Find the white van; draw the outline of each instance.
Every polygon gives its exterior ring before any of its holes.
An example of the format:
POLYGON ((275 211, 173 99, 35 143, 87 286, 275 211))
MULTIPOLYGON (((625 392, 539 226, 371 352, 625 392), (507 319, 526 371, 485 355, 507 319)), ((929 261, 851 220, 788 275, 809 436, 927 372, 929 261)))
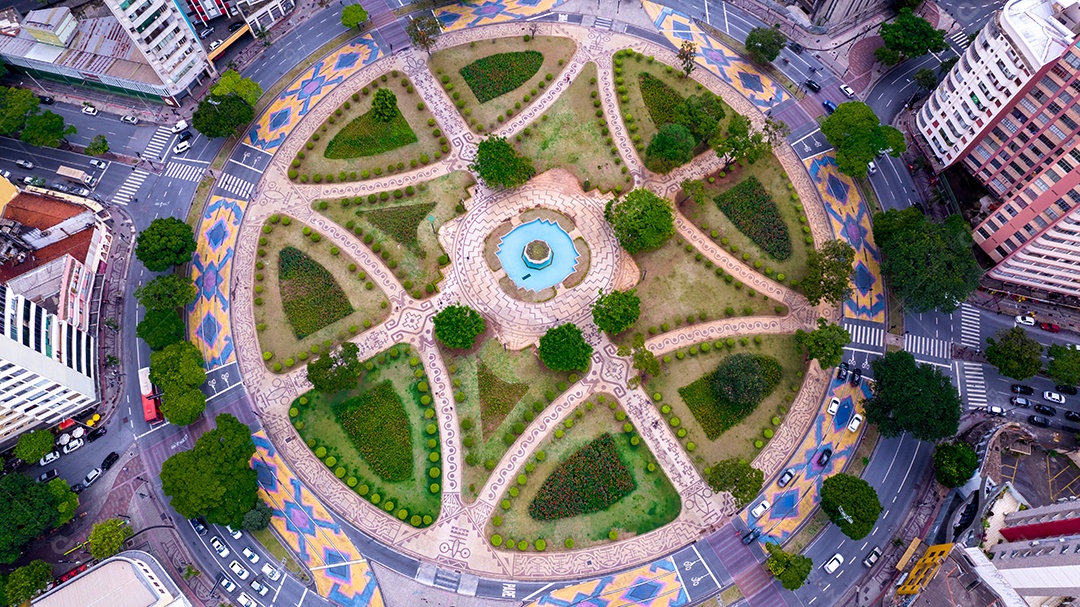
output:
POLYGON ((185 129, 189 126, 185 120, 181 120, 175 124, 172 128, 171 126, 171 132, 175 134, 185 129))

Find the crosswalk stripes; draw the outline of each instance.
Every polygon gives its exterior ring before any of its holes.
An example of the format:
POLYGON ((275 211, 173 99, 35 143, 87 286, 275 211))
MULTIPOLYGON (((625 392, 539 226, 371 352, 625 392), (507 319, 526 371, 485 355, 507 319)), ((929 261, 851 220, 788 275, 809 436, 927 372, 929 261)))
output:
POLYGON ((983 374, 983 367, 980 363, 963 362, 963 371, 966 401, 969 409, 981 409, 987 407, 987 401, 985 380, 983 374))
POLYGON ((861 344, 870 346, 881 347, 884 345, 884 329, 862 325, 845 324, 844 328, 851 334, 853 343, 861 344))
POLYGON ((140 169, 136 169, 130 174, 114 196, 114 200, 118 200, 122 202, 127 202, 133 199, 135 194, 149 175, 149 173, 140 169))
POLYGON ((159 158, 163 156, 162 151, 171 139, 173 135, 169 127, 160 126, 148 143, 143 154, 144 157, 159 158))
POLYGON ((595 17, 594 27, 605 29, 611 29, 614 20, 600 17, 595 17))
POLYGON ((951 358, 951 343, 945 340, 927 337, 912 335, 908 334, 905 340, 905 350, 914 354, 920 354, 933 357, 947 359, 951 358))
POLYGON ((970 348, 981 348, 982 344, 981 333, 981 316, 976 308, 966 303, 961 305, 960 313, 961 317, 961 344, 970 348))
POLYGON ((187 181, 198 182, 205 171, 205 168, 200 166, 194 166, 170 161, 164 174, 167 177, 177 178, 187 181))
POLYGON ((957 46, 964 50, 970 45, 969 36, 968 34, 962 31, 960 31, 950 36, 950 40, 957 46))
POLYGON ((220 187, 241 198, 248 198, 253 188, 253 183, 229 174, 223 174, 217 184, 220 187))

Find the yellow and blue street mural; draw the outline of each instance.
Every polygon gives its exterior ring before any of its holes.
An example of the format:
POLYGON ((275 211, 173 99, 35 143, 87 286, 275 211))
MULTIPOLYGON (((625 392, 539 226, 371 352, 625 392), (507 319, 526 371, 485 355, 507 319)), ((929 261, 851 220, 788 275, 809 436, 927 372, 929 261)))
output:
POLYGON ((206 205, 196 236, 197 248, 192 260, 192 278, 197 289, 196 301, 189 307, 189 326, 190 339, 202 352, 208 370, 234 362, 235 352, 231 327, 229 288, 237 238, 247 201, 214 195, 206 205))
POLYGON ((631 570, 598 578, 558 589, 542 596, 528 607, 679 607, 688 604, 689 600, 672 558, 668 557, 631 570))
POLYGON ((566 0, 488 0, 483 2, 461 3, 435 9, 434 14, 440 22, 444 32, 523 19, 549 11, 563 4, 566 0))

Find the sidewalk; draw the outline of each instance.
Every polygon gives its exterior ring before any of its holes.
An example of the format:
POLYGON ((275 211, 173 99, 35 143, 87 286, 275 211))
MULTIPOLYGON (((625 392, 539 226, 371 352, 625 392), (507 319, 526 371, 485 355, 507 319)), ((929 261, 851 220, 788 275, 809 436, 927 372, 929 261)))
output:
POLYGON ((136 234, 133 223, 129 215, 118 206, 108 206, 110 228, 113 235, 113 241, 101 291, 101 305, 98 322, 101 403, 97 409, 103 420, 99 425, 104 425, 115 410, 123 394, 125 374, 138 372, 136 368, 126 368, 124 356, 124 340, 125 326, 130 333, 133 323, 125 323, 123 315, 127 282, 136 234), (119 361, 116 366, 106 367, 106 357, 112 355, 119 361), (114 320, 118 329, 113 329, 105 324, 110 319, 114 320))

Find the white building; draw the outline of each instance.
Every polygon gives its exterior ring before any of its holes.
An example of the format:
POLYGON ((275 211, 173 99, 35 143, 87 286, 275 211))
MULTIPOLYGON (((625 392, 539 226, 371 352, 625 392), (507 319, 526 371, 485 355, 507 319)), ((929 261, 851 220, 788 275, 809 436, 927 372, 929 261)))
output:
POLYGON ((69 607, 73 606, 92 607, 191 607, 192 605, 156 558, 147 552, 136 550, 129 550, 104 560, 85 571, 32 600, 32 607, 69 607))

